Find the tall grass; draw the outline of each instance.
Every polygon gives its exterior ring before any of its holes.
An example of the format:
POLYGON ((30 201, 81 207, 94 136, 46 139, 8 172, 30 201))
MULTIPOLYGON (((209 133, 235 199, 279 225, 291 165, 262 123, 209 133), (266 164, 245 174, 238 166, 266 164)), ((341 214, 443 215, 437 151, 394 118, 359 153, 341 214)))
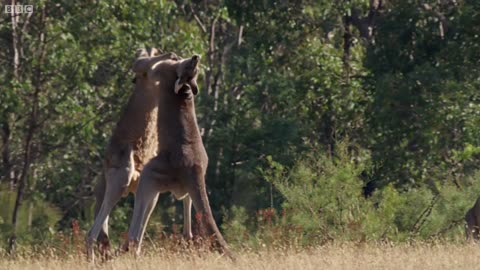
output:
MULTIPOLYGON (((309 249, 293 250, 278 248, 274 250, 241 250, 237 251, 238 259, 234 262, 215 253, 208 253, 196 252, 186 249, 182 251, 174 251, 148 248, 143 256, 136 258, 128 254, 97 265, 100 269, 203 269, 341 269, 458 269, 478 269, 480 262, 480 256, 478 256, 478 247, 474 245, 461 245, 445 243, 431 243, 422 242, 413 244, 401 244, 397 245, 381 243, 358 244, 348 243, 327 245, 309 249)), ((32 270, 49 269, 54 270, 73 269, 71 270, 92 268, 82 256, 58 256, 49 254, 47 249, 39 253, 25 254, 13 260, 4 258, 0 262, 0 269, 19 270, 32 270)))

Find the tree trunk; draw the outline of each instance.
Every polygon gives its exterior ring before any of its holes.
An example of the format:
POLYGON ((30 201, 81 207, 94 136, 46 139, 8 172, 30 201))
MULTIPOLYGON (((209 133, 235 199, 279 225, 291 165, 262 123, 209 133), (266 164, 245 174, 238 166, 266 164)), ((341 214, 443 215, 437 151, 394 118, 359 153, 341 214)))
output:
MULTIPOLYGON (((39 96, 41 91, 42 81, 42 68, 46 52, 45 43, 45 34, 41 28, 38 35, 39 45, 39 60, 34 70, 34 75, 32 79, 34 90, 33 96, 31 101, 32 107, 28 120, 28 127, 24 146, 23 165, 20 177, 17 184, 17 194, 12 215, 12 234, 9 240, 8 250, 10 254, 14 253, 16 244, 18 224, 18 217, 20 208, 22 204, 30 168, 33 161, 32 148, 35 133, 38 127, 39 96)), ((41 17, 40 24, 43 28, 45 22, 46 14, 44 7, 41 11, 41 17)), ((14 36, 18 38, 15 31, 14 32, 14 36)), ((12 1, 13 4, 16 1, 12 1)), ((19 76, 18 72, 16 75, 19 76)))
POLYGON ((3 123, 1 124, 2 126, 2 156, 3 170, 0 175, 0 177, 7 179, 10 177, 10 174, 12 167, 11 159, 10 154, 10 144, 11 132, 9 122, 7 116, 8 115, 5 115, 5 119, 3 123))
POLYGON ((343 21, 344 31, 343 40, 344 38, 343 51, 343 61, 344 71, 346 76, 347 82, 349 82, 350 72, 350 67, 351 51, 352 43, 351 22, 352 20, 350 15, 345 15, 343 21))

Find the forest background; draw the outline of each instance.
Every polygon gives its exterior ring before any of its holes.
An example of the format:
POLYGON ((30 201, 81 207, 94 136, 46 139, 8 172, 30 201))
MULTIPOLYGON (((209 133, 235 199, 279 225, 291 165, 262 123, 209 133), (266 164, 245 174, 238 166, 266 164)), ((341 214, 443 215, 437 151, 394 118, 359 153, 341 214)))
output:
MULTIPOLYGON (((42 0, 3 3, 0 23, 0 246, 6 247, 13 234, 19 245, 47 245, 57 240, 59 235, 88 230, 93 222, 93 188, 101 172, 103 153, 112 130, 133 89, 131 67, 136 49, 151 46, 186 57, 196 53, 201 55, 200 93, 196 98, 197 116, 209 158, 207 181, 211 205, 218 223, 231 245, 252 247, 264 245, 316 245, 332 241, 399 241, 435 239, 464 240, 463 216, 480 194, 479 168, 480 150, 480 0, 428 0, 258 1, 254 0, 174 1, 148 1, 142 0, 92 1, 42 0), (33 12, 13 15, 4 13, 6 4, 33 5, 33 12)), ((181 203, 166 193, 161 198, 147 229, 149 237, 182 231, 181 203)), ((116 207, 110 219, 114 240, 127 229, 134 199, 131 195, 116 207)))

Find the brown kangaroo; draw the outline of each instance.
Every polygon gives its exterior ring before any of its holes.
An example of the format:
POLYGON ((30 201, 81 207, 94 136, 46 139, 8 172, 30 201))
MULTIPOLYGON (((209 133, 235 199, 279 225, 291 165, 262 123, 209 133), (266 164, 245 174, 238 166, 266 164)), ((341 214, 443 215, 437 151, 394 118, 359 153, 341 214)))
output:
POLYGON ((123 249, 128 250, 130 242, 136 247, 135 254, 140 254, 143 235, 150 216, 156 204, 160 193, 170 191, 178 198, 189 195, 197 212, 203 218, 202 222, 209 236, 213 236, 218 248, 224 253, 233 258, 225 241, 214 220, 208 199, 205 181, 205 177, 208 161, 207 153, 204 147, 197 123, 193 96, 198 93, 198 87, 196 83, 196 79, 198 72, 199 56, 195 55, 190 58, 182 60, 164 60, 159 61, 148 59, 141 59, 137 65, 144 67, 139 72, 146 72, 151 87, 155 87, 158 91, 158 138, 159 146, 157 156, 147 163, 141 174, 135 202, 133 215, 128 234, 128 240, 123 249))
MULTIPOLYGON (((158 147, 157 120, 157 114, 158 96, 152 87, 147 87, 148 81, 146 73, 136 73, 134 80, 135 84, 134 90, 122 115, 114 130, 105 152, 104 167, 103 172, 95 189, 96 204, 95 209, 95 221, 87 236, 87 255, 89 260, 94 261, 93 244, 94 240, 98 237, 101 252, 104 257, 108 256, 109 249, 108 226, 108 218, 111 211, 122 196, 126 196, 130 192, 135 193, 137 188, 139 175, 145 164, 156 155, 158 147)), ((192 201, 188 195, 183 199, 184 207, 184 236, 192 239, 191 224, 191 209, 192 201)), ((177 59, 175 54, 169 53, 156 56, 158 50, 154 48, 149 51, 143 49, 137 51, 136 60, 153 58, 158 60, 177 59)), ((144 67, 133 65, 135 71, 144 67)), ((135 65, 143 62, 135 61, 135 65)))
POLYGON ((465 226, 466 237, 467 241, 473 241, 471 242, 477 241, 479 240, 480 226, 480 198, 478 198, 472 208, 468 210, 465 216, 466 225, 465 226))

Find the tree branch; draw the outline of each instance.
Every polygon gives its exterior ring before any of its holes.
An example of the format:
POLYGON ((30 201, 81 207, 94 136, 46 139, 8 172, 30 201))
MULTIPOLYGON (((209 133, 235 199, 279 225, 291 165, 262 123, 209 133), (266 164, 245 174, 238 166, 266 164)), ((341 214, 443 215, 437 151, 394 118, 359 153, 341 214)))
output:
POLYGON ((193 17, 202 31, 203 33, 207 33, 207 30, 205 26, 200 19, 193 8, 192 5, 188 5, 191 12, 193 16, 193 17))

